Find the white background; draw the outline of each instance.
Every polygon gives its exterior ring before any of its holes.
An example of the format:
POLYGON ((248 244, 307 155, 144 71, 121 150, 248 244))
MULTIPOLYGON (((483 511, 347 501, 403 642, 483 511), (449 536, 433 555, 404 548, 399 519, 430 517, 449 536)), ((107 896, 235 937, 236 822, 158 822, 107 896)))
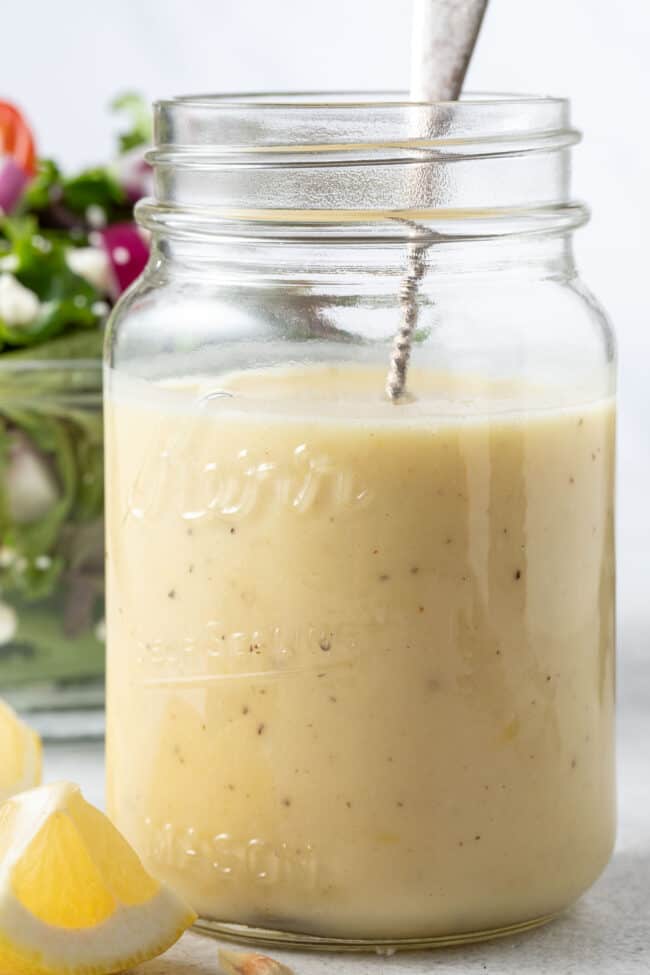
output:
MULTIPOLYGON (((67 0, 12 3, 7 0, 3 12, 0 96, 16 100, 27 112, 37 132, 40 151, 71 165, 105 159, 112 144, 105 106, 117 91, 135 87, 151 98, 189 92, 316 88, 404 88, 408 86, 411 0, 93 0, 67 0)), ((650 338, 648 334, 648 287, 650 283, 650 0, 492 0, 465 88, 570 95, 576 124, 585 132, 585 143, 575 151, 574 191, 593 208, 593 221, 577 238, 577 253, 585 280, 603 301, 618 331, 620 348, 621 413, 619 503, 620 603, 623 618, 634 626, 650 618, 650 448, 650 338)))

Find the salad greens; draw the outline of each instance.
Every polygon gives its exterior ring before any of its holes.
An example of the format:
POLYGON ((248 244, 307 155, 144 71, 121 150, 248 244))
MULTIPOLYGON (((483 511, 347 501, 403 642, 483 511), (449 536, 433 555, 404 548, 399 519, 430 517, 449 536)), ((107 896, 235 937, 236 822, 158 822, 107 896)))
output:
POLYGON ((87 169, 73 177, 64 177, 53 160, 43 160, 33 181, 26 189, 23 199, 24 212, 38 215, 41 223, 47 226, 61 226, 84 230, 84 213, 89 206, 101 206, 114 217, 116 212, 129 211, 127 196, 109 169, 99 167, 87 169))
POLYGON ((4 235, 5 243, 0 255, 11 257, 10 267, 14 278, 38 297, 40 305, 37 316, 26 325, 17 325, 0 317, 0 348, 39 345, 65 331, 77 328, 96 328, 105 316, 106 307, 101 293, 88 282, 72 271, 67 263, 66 252, 69 247, 60 236, 43 235, 34 216, 0 219, 0 230, 4 235))

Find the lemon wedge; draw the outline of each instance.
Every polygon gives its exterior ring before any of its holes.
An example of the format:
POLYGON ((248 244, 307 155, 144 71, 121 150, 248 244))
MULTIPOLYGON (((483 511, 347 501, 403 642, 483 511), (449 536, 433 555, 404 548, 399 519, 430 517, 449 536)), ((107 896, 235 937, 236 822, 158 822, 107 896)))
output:
POLYGON ((40 783, 42 770, 42 746, 38 734, 21 721, 9 705, 0 700, 0 803, 18 792, 32 788, 40 783))
POLYGON ((78 787, 68 783, 56 783, 21 793, 0 806, 0 972, 4 975, 109 975, 156 956, 170 947, 197 916, 170 890, 148 875, 134 851, 107 818, 84 800, 78 787))

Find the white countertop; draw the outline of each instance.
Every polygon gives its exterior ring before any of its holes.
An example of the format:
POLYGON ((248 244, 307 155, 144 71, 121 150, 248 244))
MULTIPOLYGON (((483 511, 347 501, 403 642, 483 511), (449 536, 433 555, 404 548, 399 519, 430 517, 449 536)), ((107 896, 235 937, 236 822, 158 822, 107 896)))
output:
MULTIPOLYGON (((442 975, 524 975, 650 975, 650 637, 644 633, 626 641, 619 671, 619 827, 616 853, 604 875, 573 910, 546 927, 527 934, 468 947, 396 955, 389 958, 380 956, 324 955, 272 952, 298 975, 322 975, 342 972, 348 975, 423 975, 427 973, 442 975)), ((88 800, 101 805, 103 798, 103 754, 97 743, 51 745, 45 754, 47 779, 64 778, 80 782, 88 800)), ((218 975, 215 941, 189 933, 167 956, 139 967, 137 975, 218 975)))

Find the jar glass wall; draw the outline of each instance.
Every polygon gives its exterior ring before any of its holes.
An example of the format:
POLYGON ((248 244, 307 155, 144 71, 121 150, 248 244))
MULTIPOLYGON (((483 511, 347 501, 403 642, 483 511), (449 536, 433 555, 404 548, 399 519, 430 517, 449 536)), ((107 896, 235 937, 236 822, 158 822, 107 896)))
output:
POLYGON ((566 907, 595 880, 610 856, 614 827, 613 714, 614 624, 614 342, 607 320, 575 274, 570 235, 586 214, 569 196, 568 158, 575 139, 565 101, 549 99, 478 98, 445 105, 418 105, 387 98, 186 98, 157 105, 156 200, 139 205, 139 218, 153 233, 153 257, 140 283, 121 301, 110 322, 105 387, 108 494, 108 789, 110 813, 152 871, 176 886, 215 929, 268 940, 347 947, 441 943, 487 936, 539 923, 566 907), (414 247, 424 256, 406 398, 390 403, 383 387, 414 247))

